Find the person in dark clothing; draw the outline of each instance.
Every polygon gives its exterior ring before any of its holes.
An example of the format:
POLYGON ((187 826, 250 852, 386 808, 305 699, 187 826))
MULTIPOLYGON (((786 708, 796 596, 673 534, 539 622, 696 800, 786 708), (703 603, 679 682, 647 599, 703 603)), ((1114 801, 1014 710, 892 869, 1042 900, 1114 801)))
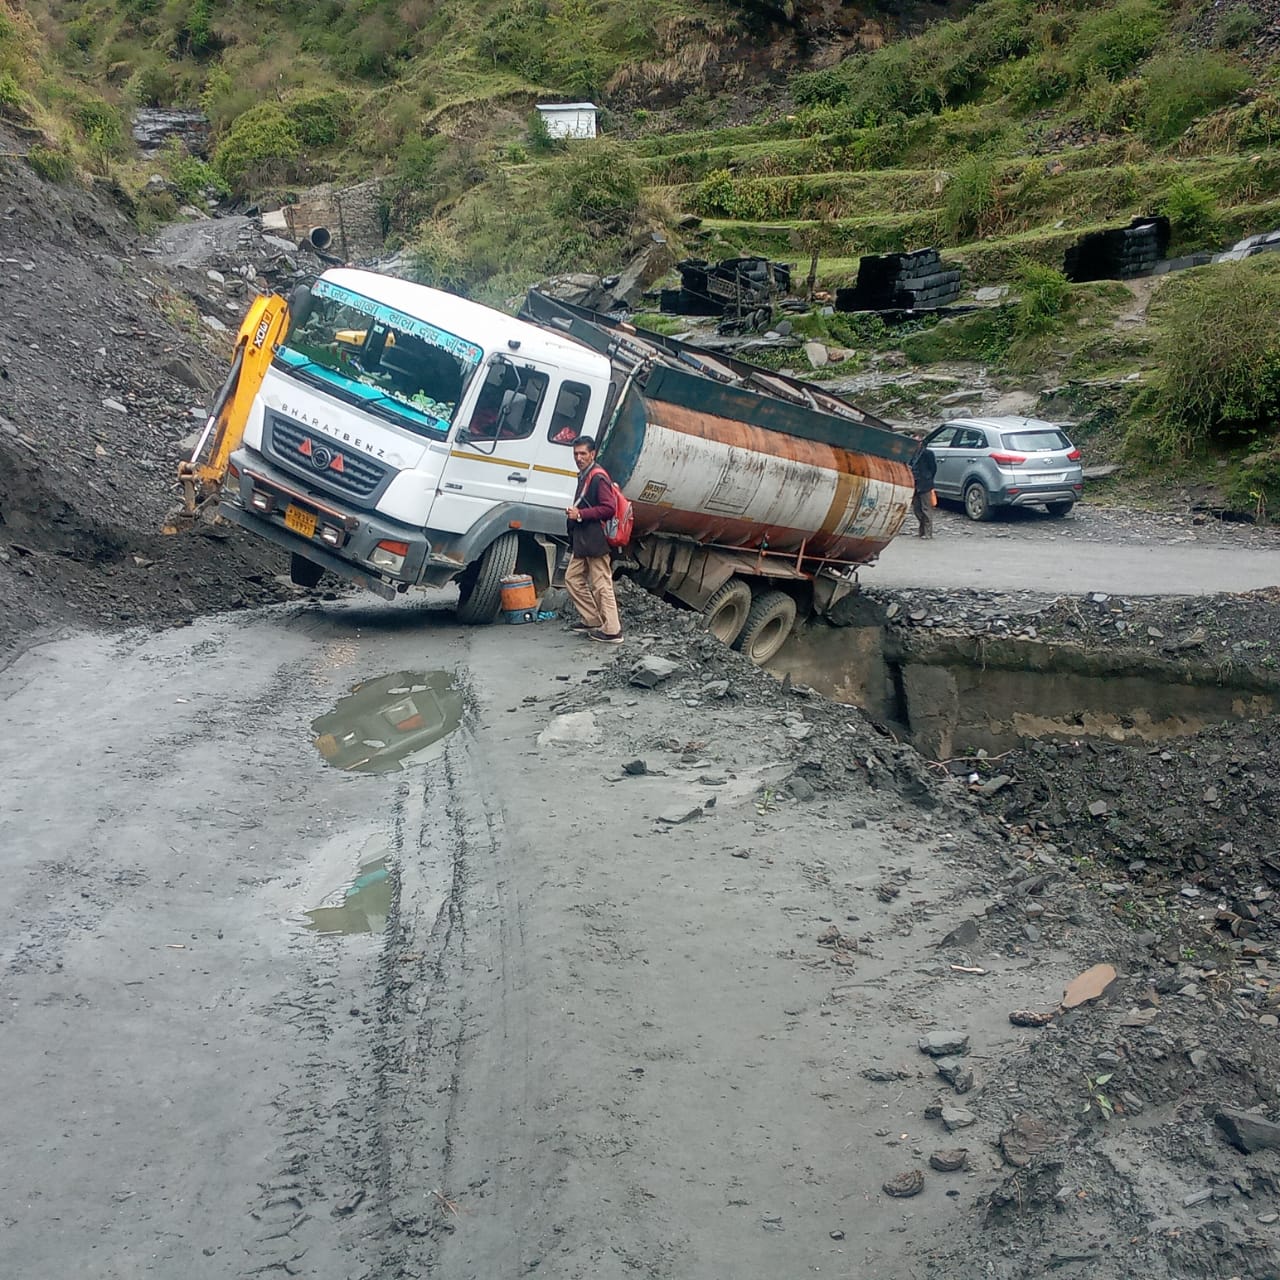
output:
POLYGON ((571 557, 565 576, 565 586, 582 620, 571 629, 586 633, 592 640, 612 644, 622 644, 623 637, 613 584, 610 549, 603 526, 616 515, 616 501, 612 482, 604 469, 596 463, 596 441, 589 436, 579 436, 573 443, 573 456, 580 475, 573 503, 566 511, 571 557))
POLYGON ((923 432, 915 436, 917 448, 911 460, 910 465, 914 479, 914 494, 912 502, 912 512, 918 522, 918 538, 933 538, 933 491, 936 473, 936 460, 925 444, 923 432))

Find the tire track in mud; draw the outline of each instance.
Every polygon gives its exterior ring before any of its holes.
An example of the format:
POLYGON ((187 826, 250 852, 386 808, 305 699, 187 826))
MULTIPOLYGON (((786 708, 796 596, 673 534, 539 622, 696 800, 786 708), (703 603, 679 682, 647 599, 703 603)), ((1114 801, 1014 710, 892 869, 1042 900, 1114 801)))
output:
POLYGON ((377 1124, 385 1050, 382 1031, 386 994, 396 979, 397 961, 393 946, 405 849, 406 807, 414 788, 405 782, 396 788, 388 847, 392 893, 388 929, 375 958, 353 956, 350 938, 299 937, 290 949, 310 954, 263 1011, 266 1020, 280 1028, 299 1064, 292 1080, 274 1100, 278 1147, 273 1174, 259 1185, 259 1194, 247 1209, 254 1231, 238 1274, 239 1280, 272 1275, 341 1275, 348 1280, 380 1280, 389 1274, 384 1253, 393 1230, 383 1172, 382 1135, 377 1124), (383 993, 364 1009, 361 991, 383 993))
POLYGON ((467 1263, 477 1275, 512 1276, 522 1273, 520 1232, 491 1218, 490 1203, 517 1212, 532 1188, 510 1184, 508 1168, 529 1108, 530 1029, 518 988, 524 951, 523 908, 509 872, 510 841, 501 812, 484 788, 474 740, 464 729, 448 747, 440 773, 427 777, 416 822, 421 861, 408 852, 385 957, 379 1097, 382 1162, 379 1190, 405 1243, 395 1252, 396 1275, 432 1274, 442 1267, 455 1232, 466 1239, 467 1263), (478 1174, 467 1155, 473 1143, 483 1152, 505 1153, 478 1174), (447 869, 447 890, 432 885, 430 872, 447 869))

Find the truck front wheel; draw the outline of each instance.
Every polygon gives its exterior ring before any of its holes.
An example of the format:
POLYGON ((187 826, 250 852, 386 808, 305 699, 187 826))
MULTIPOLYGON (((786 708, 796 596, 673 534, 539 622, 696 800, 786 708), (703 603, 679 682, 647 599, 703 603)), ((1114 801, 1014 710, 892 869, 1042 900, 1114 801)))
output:
POLYGON ((782 591, 768 591, 757 596, 748 613, 741 632, 734 646, 758 666, 767 662, 779 651, 791 633, 797 614, 796 602, 782 591))
POLYGON ((464 624, 489 624, 496 619, 500 608, 502 579, 515 571, 519 546, 518 537, 515 533, 506 533, 497 538, 485 551, 478 562, 468 567, 459 580, 459 603, 456 610, 457 619, 464 624))
POLYGON ((703 608, 704 625, 708 631, 724 644, 733 645, 742 631, 752 605, 752 597, 749 585, 737 577, 731 577, 711 597, 703 608))

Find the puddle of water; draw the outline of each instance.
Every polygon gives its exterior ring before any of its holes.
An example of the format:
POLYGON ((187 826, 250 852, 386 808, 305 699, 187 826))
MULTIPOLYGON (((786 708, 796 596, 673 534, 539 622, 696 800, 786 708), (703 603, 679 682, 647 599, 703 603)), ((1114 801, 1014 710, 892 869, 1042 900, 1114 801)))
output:
POLYGON ((400 672, 360 683, 329 712, 312 722, 313 741, 327 764, 340 769, 368 773, 388 772, 424 763, 442 752, 442 740, 457 728, 462 718, 463 698, 450 672, 400 672))
POLYGON ((348 935, 360 933, 382 932, 385 928, 391 902, 392 890, 391 874, 385 857, 363 863, 356 878, 343 892, 342 901, 336 905, 319 907, 305 912, 308 919, 306 929, 326 935, 348 935))

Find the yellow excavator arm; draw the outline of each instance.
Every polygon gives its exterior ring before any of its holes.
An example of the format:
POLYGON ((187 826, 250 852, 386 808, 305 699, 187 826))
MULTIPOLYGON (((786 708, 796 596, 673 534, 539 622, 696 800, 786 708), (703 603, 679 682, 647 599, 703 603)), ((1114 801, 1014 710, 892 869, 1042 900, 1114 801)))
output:
POLYGON ((179 463, 177 478, 182 490, 182 503, 166 518, 164 533, 177 533, 191 527, 206 509, 215 511, 226 478, 230 455, 241 443, 251 406, 275 351, 287 331, 290 317, 289 303, 282 295, 259 295, 251 305, 238 332, 230 372, 214 400, 191 458, 179 463))

